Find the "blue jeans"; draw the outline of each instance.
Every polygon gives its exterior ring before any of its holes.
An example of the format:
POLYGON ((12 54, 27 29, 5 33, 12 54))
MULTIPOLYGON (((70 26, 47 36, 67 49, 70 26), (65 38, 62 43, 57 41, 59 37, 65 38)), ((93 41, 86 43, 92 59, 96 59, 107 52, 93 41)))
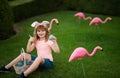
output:
MULTIPOLYGON (((49 61, 51 60, 47 58, 44 58, 44 63, 40 65, 40 67, 45 68, 52 68, 53 66, 53 61, 49 61)), ((31 59, 33 62, 36 58, 36 56, 31 55, 31 59)))

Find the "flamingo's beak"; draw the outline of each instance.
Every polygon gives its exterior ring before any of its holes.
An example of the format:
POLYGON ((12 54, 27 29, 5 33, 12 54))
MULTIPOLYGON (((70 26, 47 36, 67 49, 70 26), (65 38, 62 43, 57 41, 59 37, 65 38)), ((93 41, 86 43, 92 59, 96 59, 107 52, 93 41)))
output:
POLYGON ((101 48, 101 51, 103 51, 103 48, 101 48))
POLYGON ((90 21, 92 18, 93 17, 90 17, 90 21))
POLYGON ((59 25, 59 22, 55 23, 58 25, 59 25))
POLYGON ((103 51, 103 50, 104 49, 100 50, 103 51))
POLYGON ((112 20, 112 18, 109 19, 112 20))

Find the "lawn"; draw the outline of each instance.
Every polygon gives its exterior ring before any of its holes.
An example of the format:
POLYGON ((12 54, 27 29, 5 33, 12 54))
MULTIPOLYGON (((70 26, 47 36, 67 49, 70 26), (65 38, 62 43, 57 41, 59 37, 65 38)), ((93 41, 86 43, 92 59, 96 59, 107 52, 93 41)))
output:
MULTIPOLYGON (((76 17, 73 15, 77 12, 75 11, 60 11, 56 12, 52 12, 37 16, 27 19, 15 24, 15 26, 19 31, 16 35, 6 40, 0 41, 0 53, 1 51, 0 58, 0 66, 1 66, 8 63, 9 62, 18 55, 20 54, 20 50, 22 47, 26 50, 26 45, 29 38, 29 34, 32 35, 33 33, 33 28, 30 26, 32 22, 37 21, 42 22, 40 21, 46 20, 50 21, 53 18, 58 18, 59 22, 59 27, 55 24, 53 24, 53 28, 51 32, 51 34, 55 35, 57 37, 58 43, 60 47, 61 52, 62 53, 58 54, 53 53, 54 61, 55 65, 53 69, 45 70, 38 70, 29 75, 29 78, 83 78, 84 74, 83 75, 83 67, 85 73, 85 78, 119 78, 120 76, 120 56, 119 58, 120 52, 119 50, 120 46, 120 37, 119 32, 120 28, 119 23, 120 25, 120 17, 116 17, 112 16, 112 20, 104 24, 100 24, 97 26, 89 26, 89 24, 90 20, 85 21, 76 17), (81 60, 83 61, 78 61, 77 59, 69 63, 68 60, 71 54, 74 50, 74 49, 78 47, 82 47, 86 48, 90 54, 96 45, 97 47, 97 45, 101 46, 103 49, 103 51, 97 51, 95 55, 92 57, 85 57, 81 60), (84 67, 81 66, 82 63, 84 67)), ((16 74, 13 68, 13 73, 3 74, 0 73, 0 78, 15 78, 16 74)), ((103 20, 107 17, 109 16, 105 15, 98 15, 85 13, 86 16, 90 16, 95 17, 97 16, 103 19, 103 20)), ((35 50, 30 54, 36 55, 36 50, 35 50)))

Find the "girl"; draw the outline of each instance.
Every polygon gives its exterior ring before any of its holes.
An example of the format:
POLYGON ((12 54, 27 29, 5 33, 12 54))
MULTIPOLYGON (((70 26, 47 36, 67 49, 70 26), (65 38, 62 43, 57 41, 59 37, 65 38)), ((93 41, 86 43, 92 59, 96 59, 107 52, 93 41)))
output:
MULTIPOLYGON (((33 62, 27 70, 21 73, 22 74, 17 77, 18 78, 27 78, 28 75, 34 71, 40 66, 45 68, 49 68, 53 67, 53 62, 52 49, 55 53, 59 53, 60 51, 59 47, 56 40, 56 37, 52 37, 54 38, 51 40, 48 39, 49 35, 49 33, 47 27, 46 27, 42 25, 38 25, 40 26, 36 26, 34 30, 34 37, 31 37, 30 35, 30 37, 27 44, 27 49, 26 49, 28 53, 26 53, 25 54, 26 60, 28 61, 32 60, 33 62), (33 56, 29 54, 27 54, 33 51, 36 47, 37 53, 37 57, 33 56)), ((16 64, 20 61, 22 61, 22 58, 20 54, 17 58, 16 58, 11 62, 7 65, 1 68, 0 71, 9 71, 12 66, 16 64)))

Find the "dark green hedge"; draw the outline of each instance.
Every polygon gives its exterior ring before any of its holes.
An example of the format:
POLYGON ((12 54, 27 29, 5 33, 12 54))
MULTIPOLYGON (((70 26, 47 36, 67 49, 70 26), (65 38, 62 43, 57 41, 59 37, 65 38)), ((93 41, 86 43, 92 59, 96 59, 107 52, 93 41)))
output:
POLYGON ((56 0, 58 1, 54 0, 34 0, 31 2, 20 5, 12 7, 14 15, 15 21, 16 22, 20 21, 27 18, 37 15, 39 15, 43 13, 54 11, 59 10, 64 10, 64 9, 77 11, 81 11, 90 13, 101 14, 109 15, 120 16, 120 0, 56 0))
POLYGON ((42 14, 43 13, 54 11, 58 9, 59 8, 60 8, 62 1, 63 0, 56 0, 58 1, 54 0, 34 0, 34 1, 20 5, 13 7, 12 7, 14 14, 15 22, 16 22, 29 17, 42 14))
POLYGON ((10 1, 15 1, 13 0, 7 0, 10 1))
POLYGON ((13 18, 13 14, 11 9, 9 5, 8 4, 7 0, 0 0, 0 40, 6 39, 10 37, 12 34, 13 36, 14 31, 13 30, 13 22, 14 22, 13 18))
POLYGON ((71 10, 83 11, 86 12, 100 14, 112 15, 116 16, 120 16, 120 0, 64 0, 64 3, 67 8, 71 10))

